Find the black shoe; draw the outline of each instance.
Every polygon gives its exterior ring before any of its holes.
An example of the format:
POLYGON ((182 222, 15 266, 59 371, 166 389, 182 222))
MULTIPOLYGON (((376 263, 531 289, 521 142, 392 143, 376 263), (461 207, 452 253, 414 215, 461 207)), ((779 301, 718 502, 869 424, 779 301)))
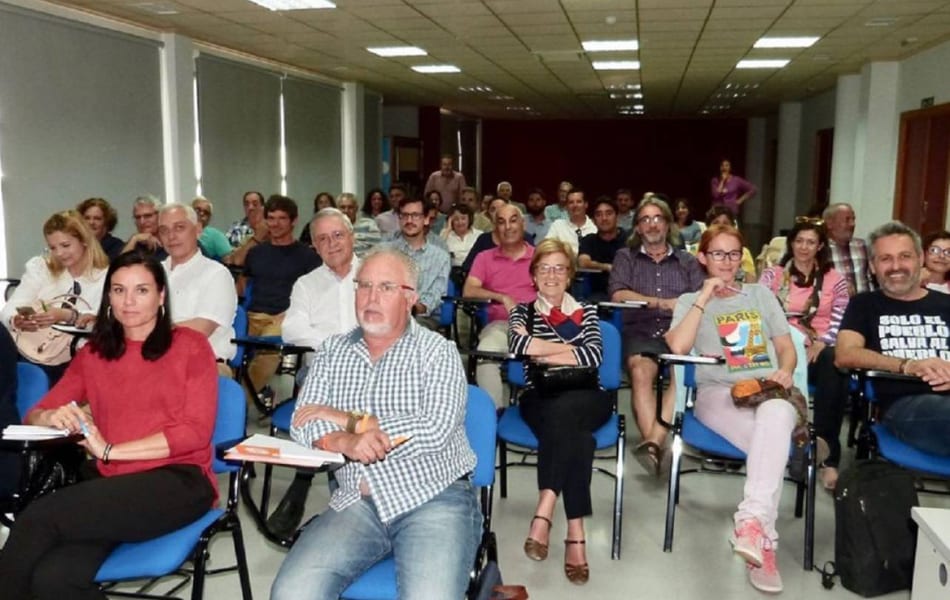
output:
POLYGON ((266 521, 267 528, 278 537, 285 539, 291 539, 301 523, 310 486, 291 485, 275 510, 266 521))

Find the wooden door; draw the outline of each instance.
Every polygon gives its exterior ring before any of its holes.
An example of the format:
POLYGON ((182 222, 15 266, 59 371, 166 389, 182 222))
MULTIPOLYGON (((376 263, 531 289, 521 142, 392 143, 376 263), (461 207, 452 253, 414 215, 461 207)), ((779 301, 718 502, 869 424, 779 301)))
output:
POLYGON ((915 229, 923 235, 944 229, 950 185, 948 178, 950 171, 950 104, 944 104, 936 107, 904 113, 901 117, 900 145, 898 160, 897 187, 893 216, 915 229))

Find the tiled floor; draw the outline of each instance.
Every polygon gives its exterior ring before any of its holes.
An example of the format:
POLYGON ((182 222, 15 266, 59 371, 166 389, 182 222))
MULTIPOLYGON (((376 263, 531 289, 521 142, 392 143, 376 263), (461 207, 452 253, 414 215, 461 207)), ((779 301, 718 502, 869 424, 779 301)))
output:
MULTIPOLYGON (((681 503, 677 512, 675 544, 671 554, 662 551, 666 493, 665 483, 647 476, 637 462, 626 460, 622 560, 610 560, 612 481, 601 475, 593 475, 594 515, 587 523, 588 557, 591 567, 591 581, 582 588, 569 584, 562 573, 563 545, 553 543, 549 560, 538 563, 525 558, 521 549, 536 498, 535 473, 529 468, 510 469, 508 498, 500 499, 495 489, 494 528, 498 537, 501 569, 506 582, 526 585, 532 598, 555 599, 584 596, 597 599, 644 598, 756 599, 764 596, 747 584, 744 564, 733 556, 727 540, 731 530, 731 516, 742 493, 742 477, 707 474, 685 475, 682 479, 681 503)), ((784 598, 859 598, 838 584, 831 591, 823 590, 818 572, 802 570, 803 521, 793 517, 794 486, 786 484, 778 527, 781 536, 779 562, 785 586, 784 598)), ((268 598, 269 587, 285 552, 269 544, 249 524, 246 533, 254 597, 268 598)), ((834 558, 834 521, 832 499, 829 493, 819 492, 816 513, 815 561, 820 565, 834 558)), ((238 597, 237 578, 229 574, 209 580, 206 598, 224 600, 238 597)), ((308 505, 314 513, 326 505, 327 496, 320 477, 316 479, 308 505)), ((945 496, 921 495, 923 505, 950 508, 950 501, 945 496)), ((563 514, 559 512, 552 532, 551 541, 562 540, 566 531, 563 514)), ((215 546, 212 557, 219 553, 225 560, 231 556, 230 545, 222 538, 215 546)), ((279 475, 278 495, 291 476, 279 475)), ((909 592, 891 594, 885 599, 908 599, 909 592)), ((629 413, 627 394, 622 393, 621 402, 629 413)))
MULTIPOLYGON (((506 582, 526 585, 533 599, 587 598, 606 599, 646 598, 655 599, 756 599, 764 596, 747 585, 744 564, 733 556, 727 541, 731 527, 731 516, 742 493, 742 477, 701 474, 684 475, 673 553, 662 552, 666 484, 648 476, 633 459, 626 462, 622 560, 610 560, 612 481, 595 473, 592 484, 595 515, 587 521, 588 557, 591 567, 591 580, 585 587, 576 587, 567 582, 562 572, 563 546, 554 542, 548 560, 540 563, 526 559, 521 550, 537 494, 533 469, 510 469, 509 498, 502 499, 495 493, 494 528, 498 537, 501 569, 506 582)), ((794 486, 786 484, 778 527, 781 536, 779 562, 785 586, 784 598, 859 598, 838 584, 830 591, 823 590, 818 572, 802 570, 803 521, 793 517, 794 486)), ((265 599, 286 551, 267 543, 254 528, 250 518, 244 518, 245 534, 254 598, 265 599)), ((817 502, 815 560, 819 565, 833 558, 834 521, 831 495, 819 491, 817 502)), ((207 580, 205 598, 212 600, 232 600, 241 596, 235 574, 223 574, 207 580)), ((212 545, 211 567, 224 566, 234 557, 228 536, 219 536, 212 545)), ((309 498, 309 509, 313 514, 325 508, 327 496, 323 478, 316 478, 309 498)), ((921 495, 923 505, 950 508, 948 497, 921 495)), ((552 541, 562 540, 566 531, 563 516, 559 511, 552 533, 552 541)), ((292 475, 287 471, 277 474, 275 497, 279 497, 292 475)), ((882 597, 886 599, 908 599, 911 594, 904 592, 882 597)), ((621 403, 629 413, 627 394, 622 393, 621 403)))

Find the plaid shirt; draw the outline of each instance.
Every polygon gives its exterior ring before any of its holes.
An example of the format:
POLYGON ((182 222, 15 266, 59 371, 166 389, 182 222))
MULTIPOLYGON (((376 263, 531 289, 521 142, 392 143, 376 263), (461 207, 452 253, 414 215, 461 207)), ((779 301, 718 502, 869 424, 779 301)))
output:
MULTIPOLYGON (((706 276, 698 261, 687 252, 670 248, 668 254, 657 263, 641 247, 632 248, 624 248, 618 251, 613 262, 607 292, 612 296, 616 291, 627 290, 650 297, 667 298, 676 298, 685 293, 700 290, 706 276)), ((655 308, 622 309, 624 336, 657 338, 665 334, 670 326, 673 313, 655 308)))
POLYGON ((419 279, 417 285, 419 300, 427 309, 427 315, 435 315, 441 308, 442 298, 447 292, 448 278, 451 267, 451 259, 448 252, 444 247, 430 243, 428 237, 425 244, 418 249, 412 249, 404 237, 399 236, 389 243, 391 247, 402 252, 411 258, 416 264, 419 270, 419 279))
POLYGON ((854 294, 874 290, 876 286, 869 268, 869 259, 867 247, 865 241, 859 238, 852 238, 845 248, 832 241, 829 245, 835 270, 842 274, 848 282, 850 294, 854 294))
MULTIPOLYGON (((359 483, 365 479, 381 520, 387 522, 425 503, 475 467, 475 456, 468 443, 464 427, 467 392, 465 376, 457 350, 452 342, 410 321, 404 334, 374 363, 371 359, 360 329, 331 337, 317 350, 297 402, 298 409, 309 404, 324 404, 343 411, 363 410, 377 416, 381 430, 391 437, 412 436, 411 440, 391 451, 385 460, 366 465, 356 461, 348 461, 335 472, 339 487, 331 497, 330 508, 340 511, 360 500, 359 483)), ((291 429, 292 438, 305 446, 340 428, 333 423, 318 420, 291 429)))

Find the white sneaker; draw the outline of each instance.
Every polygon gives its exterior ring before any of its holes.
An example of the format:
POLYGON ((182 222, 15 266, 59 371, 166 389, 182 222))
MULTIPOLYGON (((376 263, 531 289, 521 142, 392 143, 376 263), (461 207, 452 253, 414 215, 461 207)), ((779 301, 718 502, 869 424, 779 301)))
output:
POLYGON ((734 552, 741 557, 748 563, 753 566, 758 567, 762 566, 763 556, 762 548, 765 537, 763 529, 759 521, 755 517, 741 522, 734 532, 730 542, 732 544, 734 552))
POLYGON ((757 567, 751 564, 747 565, 750 584, 759 591, 777 594, 783 590, 783 585, 781 577, 777 567, 777 562, 776 551, 771 540, 764 538, 761 551, 762 557, 762 562, 761 566, 757 567))

